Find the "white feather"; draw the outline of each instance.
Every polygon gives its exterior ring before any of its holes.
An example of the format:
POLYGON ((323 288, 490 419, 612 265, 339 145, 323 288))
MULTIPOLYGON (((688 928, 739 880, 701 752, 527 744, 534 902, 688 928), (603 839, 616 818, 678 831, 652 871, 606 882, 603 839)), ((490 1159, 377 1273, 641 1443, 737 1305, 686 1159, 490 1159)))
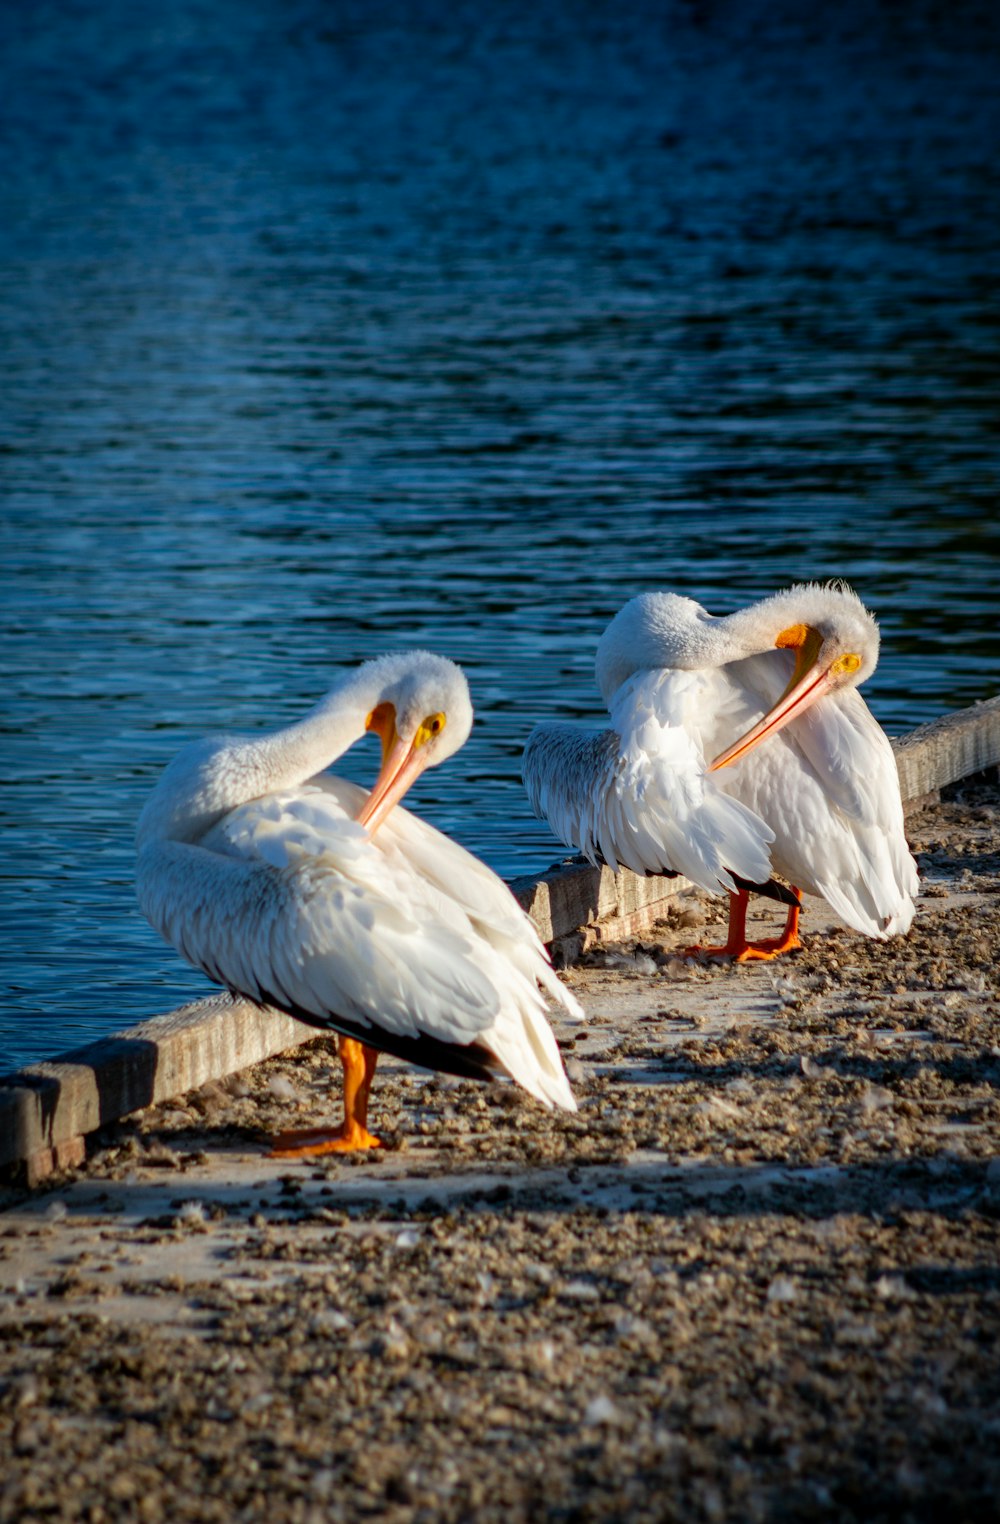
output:
POLYGON ((653 592, 633 598, 612 620, 598 646, 597 677, 615 729, 593 734, 553 725, 536 727, 525 750, 524 779, 535 812, 547 820, 558 838, 592 858, 644 871, 677 870, 706 889, 732 888, 729 872, 759 883, 776 871, 800 888, 824 897, 849 925, 880 939, 909 929, 918 877, 906 843, 897 774, 891 746, 855 689, 876 667, 878 628, 855 594, 843 585, 796 586, 727 617, 715 618, 691 599, 653 592), (853 653, 852 675, 731 765, 709 773, 708 765, 769 712, 787 688, 794 666, 793 642, 777 638, 799 626, 812 630, 822 643, 823 671, 830 671, 840 653, 853 653))
POLYGON ((616 871, 620 864, 638 873, 675 872, 712 892, 734 888, 732 873, 757 883, 770 877, 769 848, 774 833, 745 806, 729 797, 709 770, 691 729, 690 714, 712 698, 712 674, 647 669, 625 679, 610 701, 613 730, 591 735, 563 726, 541 726, 530 737, 523 764, 523 776, 534 811, 547 820, 557 836, 595 862, 603 860, 616 871))
MULTIPOLYGON (((547 1023, 543 989, 575 1017, 582 1013, 574 998, 557 979, 534 929, 502 881, 469 853, 398 806, 373 837, 353 819, 367 795, 355 785, 315 771, 364 730, 366 716, 408 671, 406 657, 387 673, 384 661, 364 684, 330 696, 305 722, 257 741, 228 738, 194 745, 171 764, 140 820, 137 883, 140 906, 153 925, 190 962, 233 990, 307 1015, 322 1025, 366 1036, 378 1048, 380 1035, 486 1048, 507 1073, 544 1104, 576 1109, 556 1042, 547 1023)), ((452 665, 432 657, 413 698, 420 716, 450 705, 459 745, 468 731, 460 713, 465 681, 452 665), (442 672, 453 688, 441 695, 429 681, 442 672)))
POLYGON ((841 919, 860 932, 879 939, 906 932, 912 922, 919 885, 916 868, 906 842, 896 762, 889 741, 855 689, 821 701, 732 767, 719 771, 722 785, 778 827, 771 857, 776 871, 805 891, 825 898, 841 919))

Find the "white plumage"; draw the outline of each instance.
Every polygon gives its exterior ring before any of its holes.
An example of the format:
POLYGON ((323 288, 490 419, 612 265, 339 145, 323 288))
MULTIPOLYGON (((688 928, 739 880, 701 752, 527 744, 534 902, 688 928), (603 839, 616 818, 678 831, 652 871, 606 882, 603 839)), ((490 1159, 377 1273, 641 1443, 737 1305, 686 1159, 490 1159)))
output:
POLYGON ((768 850, 774 833, 739 802, 729 797, 710 773, 692 732, 703 685, 692 675, 645 669, 626 678, 609 700, 613 730, 590 734, 568 725, 540 725, 531 735, 524 755, 523 776, 534 812, 546 819, 560 840, 577 848, 593 862, 605 861, 615 871, 620 864, 638 873, 680 873, 707 890, 735 889, 733 873, 752 882, 766 881, 770 873, 768 850))
POLYGON ((190 745, 169 765, 142 813, 138 829, 137 887, 140 907, 156 929, 190 962, 224 985, 262 1003, 274 1004, 316 1025, 431 1067, 482 1078, 504 1071, 544 1104, 576 1108, 549 1024, 543 990, 575 1016, 582 1013, 555 975, 532 924, 499 878, 462 847, 394 803, 420 770, 453 754, 468 736, 472 715, 465 678, 453 663, 423 652, 366 663, 337 686, 304 720, 265 737, 217 737, 190 745), (321 771, 368 728, 382 736, 384 766, 373 794, 321 771))
POLYGON ((565 726, 541 726, 530 736, 523 774, 533 806, 561 839, 595 860, 623 863, 637 871, 677 870, 705 889, 734 889, 733 876, 760 884, 776 871, 797 887, 821 896, 855 929, 879 938, 909 929, 918 879, 905 839, 893 749, 855 688, 874 670, 878 652, 878 628, 855 594, 844 586, 799 585, 727 617, 715 618, 690 598, 651 592, 631 600, 614 618, 598 644, 597 677, 614 729, 589 735, 565 726))

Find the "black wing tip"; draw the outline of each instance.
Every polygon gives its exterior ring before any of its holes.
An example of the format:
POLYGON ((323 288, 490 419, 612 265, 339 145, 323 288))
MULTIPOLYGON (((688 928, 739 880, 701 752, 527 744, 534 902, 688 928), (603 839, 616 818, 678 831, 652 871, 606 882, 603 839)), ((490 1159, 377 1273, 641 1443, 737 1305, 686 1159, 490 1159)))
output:
POLYGON ((272 998, 265 991, 254 1003, 274 1006, 322 1032, 334 1033, 353 1038, 381 1052, 388 1053, 420 1068, 484 1082, 495 1080, 505 1072, 493 1052, 481 1043, 454 1044, 424 1034, 414 1037, 394 1033, 375 1024, 369 1026, 335 1014, 320 1016, 297 1007, 294 1002, 272 998))
MULTIPOLYGON (((606 857, 598 850, 591 858, 581 854, 572 861, 572 865, 581 864, 588 864, 601 867, 609 866, 606 857)), ((668 879, 672 879, 680 876, 680 871, 665 868, 645 869, 641 875, 637 873, 636 876, 651 878, 657 877, 668 879)), ((621 864, 615 871, 621 872, 621 864)))
POLYGON ((801 907, 801 897, 795 890, 772 879, 760 884, 746 879, 736 874, 731 874, 733 881, 741 891, 765 897, 791 907, 801 907))

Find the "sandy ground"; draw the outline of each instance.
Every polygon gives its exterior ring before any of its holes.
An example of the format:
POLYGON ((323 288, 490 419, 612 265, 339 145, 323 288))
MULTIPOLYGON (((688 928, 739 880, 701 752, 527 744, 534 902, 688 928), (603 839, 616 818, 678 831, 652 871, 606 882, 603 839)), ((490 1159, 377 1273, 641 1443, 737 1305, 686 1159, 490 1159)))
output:
POLYGON ((836 928, 820 904, 808 902, 805 948, 776 965, 693 968, 675 956, 723 907, 691 897, 639 946, 599 954, 565 974, 588 1011, 584 1028, 559 1028, 581 1111, 551 1116, 513 1090, 424 1077, 390 1060, 379 1066, 372 1118, 393 1146, 381 1154, 291 1164, 265 1157, 266 1130, 331 1118, 332 1047, 325 1040, 124 1122, 104 1135, 86 1168, 32 1195, 8 1193, 0 1227, 0 1519, 357 1521, 516 1520, 988 1520, 1000 1513, 1000 792, 980 784, 910 821, 926 891, 911 935, 880 945, 836 928))

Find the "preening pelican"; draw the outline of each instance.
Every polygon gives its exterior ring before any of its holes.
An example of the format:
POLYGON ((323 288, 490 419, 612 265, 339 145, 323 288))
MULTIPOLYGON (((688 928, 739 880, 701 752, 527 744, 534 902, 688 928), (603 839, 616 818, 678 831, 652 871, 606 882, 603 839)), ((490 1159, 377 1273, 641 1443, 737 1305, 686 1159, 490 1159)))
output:
POLYGON ((137 832, 137 890, 140 907, 156 930, 191 963, 233 991, 337 1033, 344 1074, 344 1122, 337 1131, 284 1135, 275 1146, 283 1154, 315 1153, 379 1146, 366 1126, 369 1090, 380 1050, 427 1067, 483 1080, 505 1072, 545 1105, 576 1109, 546 1012, 543 990, 576 1017, 581 1008, 556 977, 534 928, 501 880, 474 856, 397 804, 425 767, 443 762, 463 745, 471 728, 472 710, 465 677, 455 664, 427 652, 414 652, 371 660, 346 676, 304 719, 262 737, 218 736, 191 743, 168 765, 141 814, 137 832), (371 794, 322 770, 368 730, 380 736, 384 761, 371 794))
POLYGON ((776 955, 798 945, 799 890, 822 896, 848 925, 878 939, 907 931, 913 918, 918 875, 906 844, 897 771, 891 745, 856 689, 877 665, 878 627, 855 593, 844 585, 798 585, 726 617, 714 617, 692 599, 665 593, 642 593, 619 610, 599 641, 596 665, 598 685, 611 713, 613 730, 590 735, 560 724, 536 727, 524 754, 524 779, 533 807, 563 841, 595 860, 641 872, 676 871, 707 889, 730 891, 729 930, 725 947, 700 949, 742 960, 776 955), (744 931, 748 889, 763 884, 773 870, 794 885, 783 936, 749 944, 744 931))

